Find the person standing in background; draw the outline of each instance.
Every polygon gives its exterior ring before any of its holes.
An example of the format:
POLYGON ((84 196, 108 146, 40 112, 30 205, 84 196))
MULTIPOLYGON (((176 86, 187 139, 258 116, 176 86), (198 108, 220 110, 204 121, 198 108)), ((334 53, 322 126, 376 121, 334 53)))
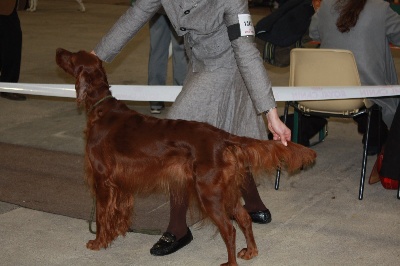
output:
MULTIPOLYGON (((162 7, 151 19, 149 22, 150 38, 150 49, 148 65, 148 85, 166 85, 167 81, 167 74, 169 55, 169 46, 172 41, 172 51, 173 85, 182 85, 187 73, 187 58, 183 42, 183 38, 178 36, 171 26, 171 24, 162 7)), ((150 102, 151 114, 160 114, 162 109, 164 108, 164 102, 150 102)))
MULTIPOLYGON (((187 72, 188 60, 185 51, 183 38, 177 35, 172 26, 163 8, 162 8, 149 20, 150 48, 148 66, 148 85, 166 85, 167 81, 167 76, 170 44, 172 44, 172 67, 173 85, 183 85, 184 80, 187 72)), ((160 114, 162 110, 165 106, 164 102, 150 101, 150 112, 153 114, 160 114)), ((132 7, 137 0, 131 0, 131 5, 132 7)))
MULTIPOLYGON (((0 82, 13 83, 17 83, 19 80, 21 62, 22 46, 22 32, 17 11, 18 1, 16 0, 1 0, 0 3, 0 82)), ((25 96, 21 94, 1 92, 1 97, 13 100, 26 100, 25 96)))

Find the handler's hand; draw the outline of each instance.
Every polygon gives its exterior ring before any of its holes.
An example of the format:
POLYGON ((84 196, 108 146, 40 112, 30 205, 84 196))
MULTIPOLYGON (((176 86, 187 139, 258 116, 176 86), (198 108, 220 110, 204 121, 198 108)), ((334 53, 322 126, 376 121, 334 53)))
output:
POLYGON ((275 140, 279 140, 281 141, 283 145, 287 146, 287 141, 291 141, 291 131, 280 119, 278 115, 276 107, 267 113, 268 127, 268 128, 273 135, 273 139, 275 140))

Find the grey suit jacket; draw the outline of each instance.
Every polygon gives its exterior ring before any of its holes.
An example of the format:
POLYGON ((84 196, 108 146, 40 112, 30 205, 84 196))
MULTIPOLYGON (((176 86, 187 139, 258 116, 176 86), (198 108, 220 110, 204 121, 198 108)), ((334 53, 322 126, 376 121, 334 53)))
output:
POLYGON ((248 14, 248 1, 242 0, 137 0, 134 6, 126 11, 96 47, 95 51, 99 58, 107 62, 111 61, 145 24, 162 5, 178 35, 184 36, 186 48, 193 72, 214 71, 220 68, 234 68, 238 67, 241 75, 252 100, 257 114, 276 106, 272 91, 271 84, 264 67, 259 52, 256 48, 252 37, 241 37, 234 41, 230 42, 228 37, 227 26, 238 23, 238 14, 248 14))

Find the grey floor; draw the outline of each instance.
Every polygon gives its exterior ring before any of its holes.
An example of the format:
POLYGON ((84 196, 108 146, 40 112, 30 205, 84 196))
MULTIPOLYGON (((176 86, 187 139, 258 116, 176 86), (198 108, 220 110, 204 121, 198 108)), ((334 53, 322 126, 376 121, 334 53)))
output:
MULTIPOLYGON (((254 231, 259 250, 259 256, 249 261, 237 261, 242 265, 400 265, 400 203, 394 190, 386 190, 379 184, 365 186, 364 200, 357 200, 362 154, 361 136, 356 132, 356 125, 350 120, 330 120, 329 122, 329 134, 326 141, 314 147, 319 157, 314 167, 291 177, 283 173, 280 190, 274 190, 274 176, 267 176, 260 181, 259 190, 264 201, 273 214, 273 221, 267 225, 254 225, 254 231)), ((158 240, 159 236, 134 233, 118 238, 109 249, 96 252, 86 249, 85 243, 93 238, 86 221, 35 211, 0 201, 0 251, 1 265, 172 265, 217 265, 227 261, 225 245, 213 226, 201 227, 197 224, 191 227, 195 240, 179 252, 165 257, 154 257, 149 254, 150 247, 158 240)), ((77 2, 70 0, 40 0, 37 11, 33 13, 21 11, 20 16, 23 32, 23 58, 20 83, 73 83, 74 81, 57 67, 54 60, 56 48, 61 47, 71 50, 91 50, 102 36, 126 8, 126 1, 85 1, 87 12, 79 13, 77 2)), ((13 102, 0 97, 0 141, 33 147, 83 154, 82 132, 85 121, 84 115, 78 112, 73 99, 30 96, 26 102, 13 102)), ((147 25, 113 63, 106 65, 110 84, 146 84, 149 40, 147 25)), ((288 79, 288 69, 266 66, 274 86, 286 86, 288 79)), ((148 103, 128 102, 129 106, 144 113, 149 113, 148 103)), ((237 251, 244 246, 244 238, 238 229, 237 238, 237 251)), ((256 22, 267 10, 253 10, 253 18, 256 22)), ((368 176, 376 157, 368 157, 367 172, 368 176)))

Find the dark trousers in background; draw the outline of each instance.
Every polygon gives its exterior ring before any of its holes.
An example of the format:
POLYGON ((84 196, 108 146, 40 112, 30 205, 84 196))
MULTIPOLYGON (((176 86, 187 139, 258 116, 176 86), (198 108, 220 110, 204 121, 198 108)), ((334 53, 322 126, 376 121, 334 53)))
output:
POLYGON ((382 163, 382 167, 380 171, 380 174, 385 177, 388 177, 392 179, 400 180, 400 105, 398 105, 392 124, 390 129, 385 147, 383 160, 382 163))
MULTIPOLYGON (((388 129, 386 125, 383 121, 381 112, 377 110, 373 110, 371 115, 370 128, 369 138, 368 145, 368 155, 374 155, 380 152, 381 148, 385 144, 388 134, 388 129), (377 129, 380 128, 380 130, 377 129)), ((364 145, 366 136, 367 129, 368 115, 364 114, 354 118, 354 120, 358 126, 358 132, 364 135, 363 136, 362 142, 364 145)), ((376 109, 378 108, 373 108, 376 109)))
POLYGON ((0 15, 0 74, 0 82, 18 82, 20 73, 21 60, 22 46, 22 33, 20 25, 20 21, 16 10, 11 15, 7 16, 0 15))

